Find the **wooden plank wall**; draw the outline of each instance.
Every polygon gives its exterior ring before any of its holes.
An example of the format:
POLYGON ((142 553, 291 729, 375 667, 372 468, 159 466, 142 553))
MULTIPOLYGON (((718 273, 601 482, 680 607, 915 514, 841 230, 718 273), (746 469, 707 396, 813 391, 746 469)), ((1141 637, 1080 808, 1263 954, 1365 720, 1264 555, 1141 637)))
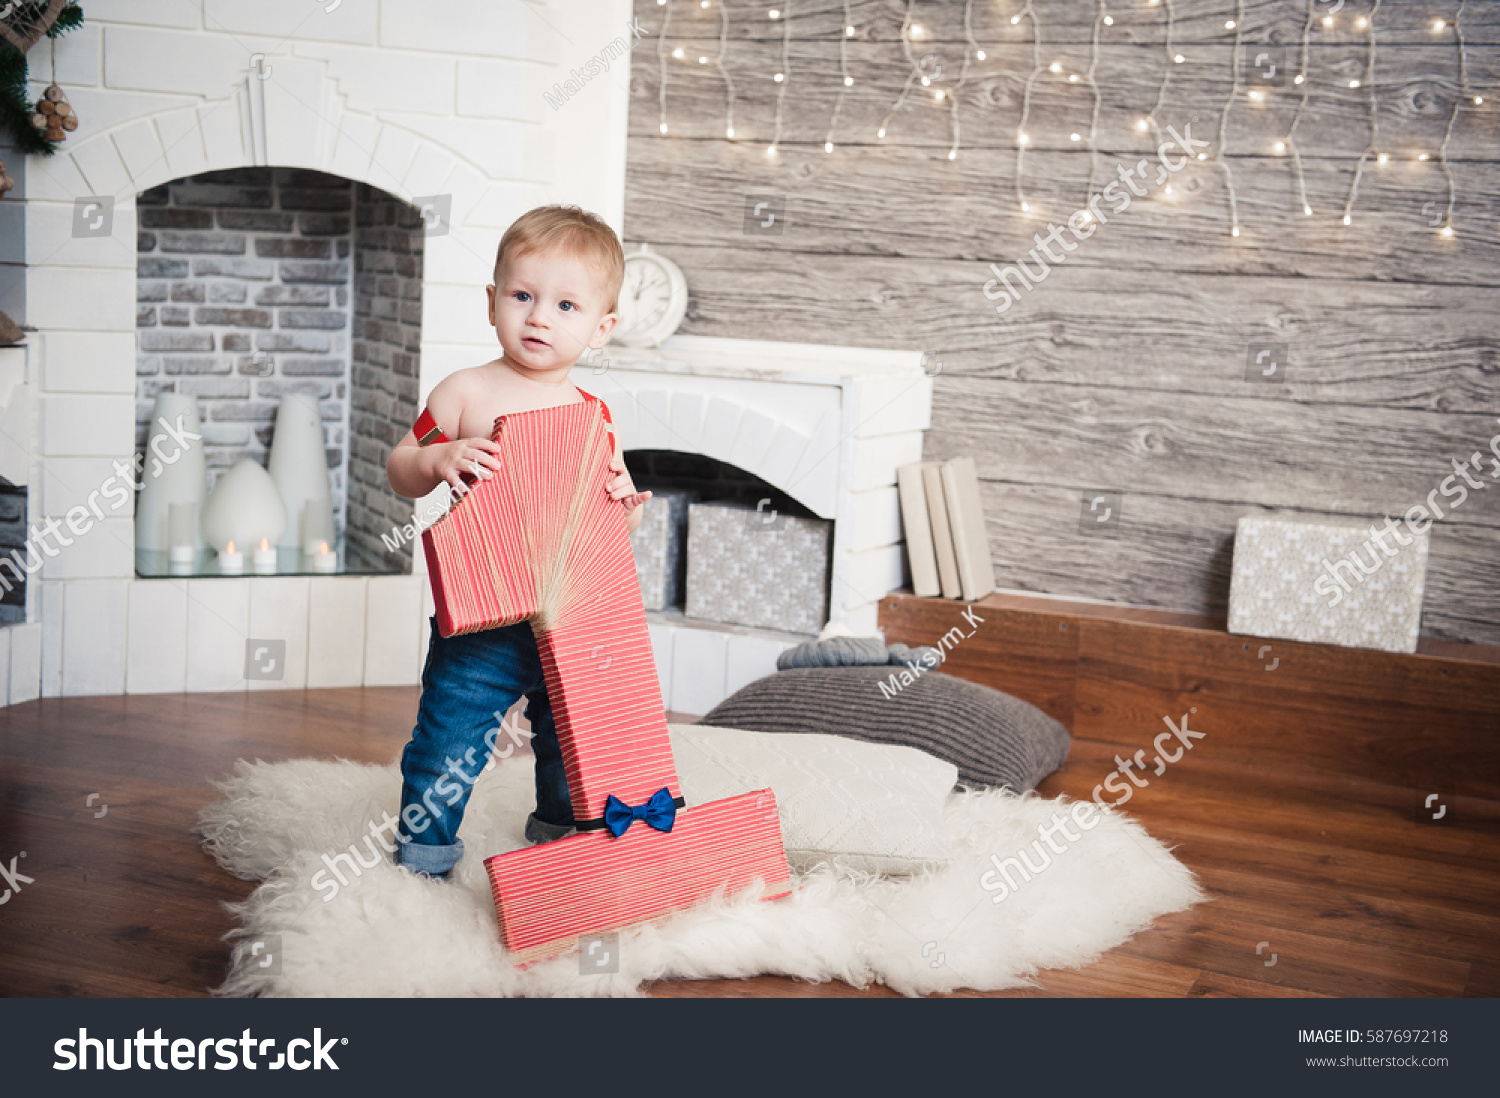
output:
MULTIPOLYGON (((649 32, 633 52, 625 239, 652 243, 684 267, 691 291, 687 333, 927 349, 939 364, 927 458, 975 455, 1001 587, 1203 612, 1225 610, 1234 521, 1243 514, 1280 512, 1358 518, 1403 514, 1500 430, 1500 199, 1500 3, 1467 3, 1468 85, 1446 149, 1455 189, 1452 238, 1438 235, 1449 194, 1439 151, 1461 86, 1453 0, 1386 2, 1375 15, 1376 140, 1389 162, 1366 164, 1348 227, 1341 220, 1356 163, 1372 139, 1367 66, 1370 0, 1350 0, 1310 34, 1306 105, 1296 129, 1313 217, 1303 215, 1288 155, 1278 155, 1303 89, 1259 84, 1253 58, 1270 47, 1295 71, 1308 4, 1293 0, 1174 0, 1172 73, 1156 121, 1214 142, 1208 156, 1116 215, 1001 317, 982 293, 991 262, 1007 265, 1085 202, 1091 170, 1087 139, 1094 99, 1087 82, 1096 7, 1088 0, 1034 0, 1043 69, 1032 89, 1023 182, 1032 214, 1017 206, 1015 136, 1034 51, 1022 0, 973 0, 970 25, 986 55, 952 96, 965 52, 964 2, 914 2, 911 11, 926 32, 911 54, 941 78, 912 92, 880 141, 875 133, 913 69, 901 49, 906 0, 851 0, 847 66, 854 83, 839 96, 842 0, 790 3, 787 78, 780 86, 783 23, 766 18, 770 5, 731 1, 724 63, 734 87, 735 141, 725 140, 726 86, 717 69, 720 0, 672 0, 667 59, 666 135, 661 134, 657 37, 665 9, 654 0, 637 0, 636 15, 649 32), (1243 7, 1238 91, 1228 111, 1223 161, 1231 171, 1242 235, 1232 238, 1216 131, 1234 85, 1234 33, 1224 26, 1243 7), (1104 489, 1125 493, 1115 537, 1080 534, 1082 499, 1104 489), (746 195, 785 196, 785 229, 778 235, 746 232, 746 195), (1246 380, 1247 357, 1263 343, 1288 345, 1284 384, 1246 380), (783 86, 779 155, 766 155, 783 86), (954 101, 962 140, 950 161, 954 101), (837 101, 832 154, 823 149, 837 101)), ((1164 4, 1114 0, 1098 46, 1095 190, 1157 147, 1133 125, 1155 104, 1166 65, 1164 4)), ((1500 644, 1500 491, 1478 491, 1435 527, 1423 627, 1429 636, 1500 644)), ((1314 0, 1319 18, 1338 4, 1314 0)))

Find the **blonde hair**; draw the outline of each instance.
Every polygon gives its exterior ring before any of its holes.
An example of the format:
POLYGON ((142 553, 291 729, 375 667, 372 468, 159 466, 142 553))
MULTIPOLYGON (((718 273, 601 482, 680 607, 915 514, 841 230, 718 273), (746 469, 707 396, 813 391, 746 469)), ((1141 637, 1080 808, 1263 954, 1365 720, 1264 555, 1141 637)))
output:
POLYGON ((599 216, 574 205, 550 205, 535 208, 518 217, 506 231, 500 242, 495 263, 495 282, 500 283, 500 271, 507 254, 521 255, 560 248, 590 264, 600 275, 609 300, 608 311, 615 311, 624 275, 624 256, 620 240, 611 227, 599 216))

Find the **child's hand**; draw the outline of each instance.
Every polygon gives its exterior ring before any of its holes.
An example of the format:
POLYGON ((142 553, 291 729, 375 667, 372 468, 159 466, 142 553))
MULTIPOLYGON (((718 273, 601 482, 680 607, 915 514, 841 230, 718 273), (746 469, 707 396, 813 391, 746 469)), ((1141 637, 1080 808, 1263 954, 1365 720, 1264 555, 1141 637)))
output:
POLYGON ((611 461, 609 467, 612 477, 606 484, 606 490, 611 498, 622 502, 627 518, 653 495, 650 491, 637 492, 621 457, 615 456, 611 461))
POLYGON ((444 443, 436 443, 425 448, 429 463, 429 473, 457 489, 464 490, 469 486, 460 479, 464 473, 486 480, 502 468, 498 455, 500 451, 499 445, 487 438, 475 437, 444 443))

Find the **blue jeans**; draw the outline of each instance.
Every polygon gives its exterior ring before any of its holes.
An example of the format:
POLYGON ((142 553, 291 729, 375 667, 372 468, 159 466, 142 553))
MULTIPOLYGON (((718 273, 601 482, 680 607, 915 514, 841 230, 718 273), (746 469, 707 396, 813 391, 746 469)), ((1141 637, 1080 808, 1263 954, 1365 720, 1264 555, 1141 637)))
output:
POLYGON ((532 728, 531 748, 535 756, 537 806, 527 834, 538 820, 552 838, 572 825, 573 817, 563 759, 534 634, 528 622, 464 635, 442 638, 433 616, 417 722, 400 760, 403 779, 397 860, 414 871, 444 876, 463 856, 463 842, 456 837, 475 780, 483 770, 493 749, 500 758, 512 755, 515 743, 509 728, 501 729, 504 714, 524 695, 527 699, 526 716, 532 728))

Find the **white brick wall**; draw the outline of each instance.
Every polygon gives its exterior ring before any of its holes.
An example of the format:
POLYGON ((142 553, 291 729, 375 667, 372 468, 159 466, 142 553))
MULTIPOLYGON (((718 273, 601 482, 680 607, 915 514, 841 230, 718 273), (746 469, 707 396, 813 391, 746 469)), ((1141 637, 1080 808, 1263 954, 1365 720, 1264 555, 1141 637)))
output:
MULTIPOLYGON (((460 304, 479 300, 488 270, 470 253, 492 251, 501 230, 525 208, 547 201, 578 201, 622 229, 628 64, 619 64, 557 112, 540 110, 540 93, 626 29, 629 0, 430 0, 347 0, 330 11, 312 0, 90 0, 85 27, 58 40, 58 76, 82 122, 54 158, 6 158, 19 184, 0 211, 0 307, 35 332, 27 382, 35 411, 32 480, 44 514, 60 516, 102 478, 112 458, 129 462, 133 447, 136 194, 182 176, 253 165, 306 167, 366 182, 400 195, 452 193, 452 237, 430 251, 423 296, 446 327, 424 326, 421 393, 454 369, 492 357, 493 332, 460 304), (113 232, 104 238, 73 238, 73 200, 96 195, 114 199, 113 232)), ((0 651, 0 701, 91 692, 243 689, 244 640, 256 627, 288 634, 288 675, 277 684, 290 687, 417 681, 426 647, 426 575, 393 578, 400 591, 350 576, 287 583, 279 579, 137 580, 134 576, 131 520, 112 516, 59 553, 34 580, 33 624, 9 628, 0 651), (260 602, 276 586, 277 612, 260 602), (417 614, 409 628, 387 622, 417 614)))

